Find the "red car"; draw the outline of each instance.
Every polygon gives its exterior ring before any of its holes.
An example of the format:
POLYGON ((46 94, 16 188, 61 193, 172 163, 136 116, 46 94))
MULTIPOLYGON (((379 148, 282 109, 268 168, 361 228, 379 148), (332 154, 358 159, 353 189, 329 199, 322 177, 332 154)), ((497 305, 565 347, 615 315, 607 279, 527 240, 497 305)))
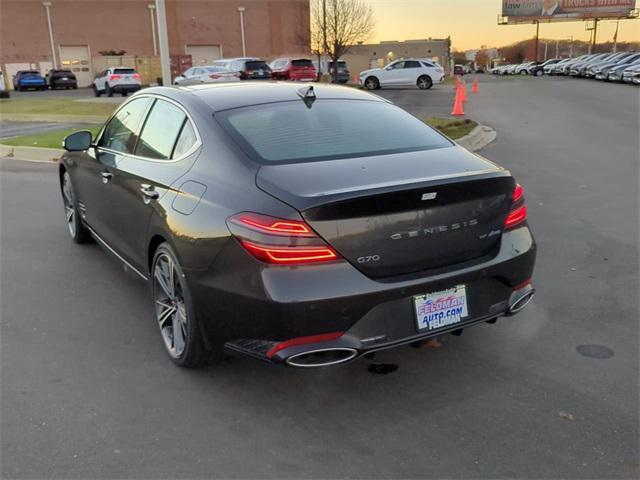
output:
POLYGON ((272 78, 280 80, 303 81, 315 81, 317 78, 317 71, 310 59, 301 59, 281 58, 273 61, 270 65, 272 72, 272 78))

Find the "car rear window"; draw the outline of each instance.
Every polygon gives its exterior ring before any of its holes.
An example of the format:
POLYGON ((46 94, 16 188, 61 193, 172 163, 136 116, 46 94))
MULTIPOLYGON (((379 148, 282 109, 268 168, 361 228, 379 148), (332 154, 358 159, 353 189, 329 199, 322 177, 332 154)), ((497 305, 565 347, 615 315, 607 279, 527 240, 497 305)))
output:
POLYGON ((291 61, 292 66, 297 67, 313 67, 311 60, 303 59, 297 59, 291 61))
POLYGON ((317 100, 308 109, 303 100, 234 109, 215 114, 224 128, 259 161, 266 163, 290 163, 389 154, 446 147, 453 145, 446 138, 419 120, 403 110, 386 102, 355 100, 317 100))
POLYGON ((131 68, 118 68, 114 70, 114 73, 119 74, 132 74, 136 73, 135 69, 131 68))
POLYGON ((247 61, 244 67, 248 70, 254 70, 261 69, 265 70, 269 69, 268 65, 263 61, 247 61))

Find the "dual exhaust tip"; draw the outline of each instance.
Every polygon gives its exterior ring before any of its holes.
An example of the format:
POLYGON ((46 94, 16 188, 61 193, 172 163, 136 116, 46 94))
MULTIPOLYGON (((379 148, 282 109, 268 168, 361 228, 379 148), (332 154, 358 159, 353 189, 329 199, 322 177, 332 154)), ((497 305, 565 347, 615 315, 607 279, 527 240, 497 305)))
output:
POLYGON ((293 367, 304 368, 312 368, 336 365, 347 362, 354 359, 358 354, 357 349, 346 347, 337 347, 333 348, 326 348, 307 351, 295 354, 290 356, 285 359, 286 364, 293 367))

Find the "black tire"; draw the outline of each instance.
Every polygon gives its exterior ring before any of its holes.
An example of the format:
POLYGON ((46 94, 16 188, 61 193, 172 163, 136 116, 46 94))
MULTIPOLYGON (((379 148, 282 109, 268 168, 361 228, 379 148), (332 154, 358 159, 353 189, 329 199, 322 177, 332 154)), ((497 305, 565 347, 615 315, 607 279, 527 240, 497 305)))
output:
POLYGON ((543 76, 544 72, 542 70, 538 70, 535 72, 535 76, 538 77, 543 76))
POLYGON ((127 92, 123 91, 122 93, 121 91, 121 96, 124 97, 125 97, 129 94, 127 92))
POLYGON ((154 255, 151 267, 151 296, 156 321, 159 325, 161 336, 166 349, 172 361, 178 366, 188 368, 197 368, 208 364, 218 357, 217 353, 207 348, 196 314, 192 298, 184 273, 172 248, 167 242, 159 245, 154 255))
POLYGON ((90 233, 82 221, 79 214, 75 194, 69 173, 65 171, 61 179, 61 191, 69 233, 73 241, 78 244, 90 243, 93 239, 90 233))
POLYGON ((97 88, 95 84, 93 84, 93 88, 94 96, 96 97, 100 97, 102 94, 97 88))
POLYGON ((433 82, 430 76, 426 75, 423 75, 418 78, 417 83, 418 88, 422 90, 427 90, 433 87, 433 82))
POLYGON ((365 79, 364 85, 366 89, 371 90, 375 90, 380 88, 380 83, 376 76, 370 76, 365 79))
POLYGON ((72 88, 73 90, 74 88, 74 90, 78 88, 78 86, 77 85, 73 85, 72 88))
POLYGON ((106 84, 106 95, 109 97, 113 97, 114 92, 108 84, 106 84))

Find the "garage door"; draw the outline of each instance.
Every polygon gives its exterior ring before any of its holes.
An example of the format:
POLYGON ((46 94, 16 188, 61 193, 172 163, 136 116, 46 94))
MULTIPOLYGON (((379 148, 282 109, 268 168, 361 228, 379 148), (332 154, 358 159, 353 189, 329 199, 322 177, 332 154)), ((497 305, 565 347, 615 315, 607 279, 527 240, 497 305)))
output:
POLYGON ((64 46, 60 45, 60 50, 61 68, 68 69, 74 72, 78 82, 78 86, 82 87, 91 86, 93 79, 89 49, 88 45, 76 46, 64 46))
POLYGON ((210 65, 215 60, 221 58, 221 49, 219 45, 186 45, 186 54, 190 54, 192 57, 192 62, 193 66, 204 65, 210 65))

